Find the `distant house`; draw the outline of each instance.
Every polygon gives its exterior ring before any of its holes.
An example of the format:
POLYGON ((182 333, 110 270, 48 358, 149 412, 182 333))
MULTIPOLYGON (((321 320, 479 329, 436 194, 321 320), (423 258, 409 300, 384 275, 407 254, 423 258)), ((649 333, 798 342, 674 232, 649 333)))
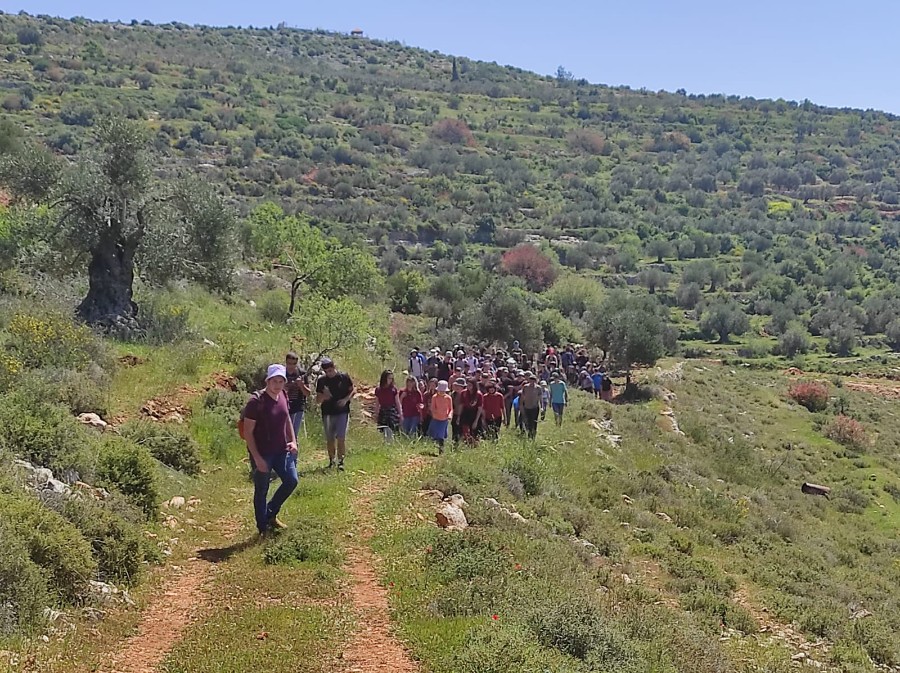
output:
POLYGON ((362 29, 357 28, 351 31, 351 36, 354 37, 363 37, 364 33, 362 29))

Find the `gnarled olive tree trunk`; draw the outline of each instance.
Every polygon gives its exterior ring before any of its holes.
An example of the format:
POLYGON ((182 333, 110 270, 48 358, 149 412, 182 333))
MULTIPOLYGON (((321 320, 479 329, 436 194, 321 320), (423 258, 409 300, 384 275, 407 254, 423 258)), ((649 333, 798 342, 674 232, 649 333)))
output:
POLYGON ((91 252, 91 260, 88 267, 89 289, 87 295, 78 307, 78 315, 88 324, 104 327, 111 327, 124 320, 133 320, 137 314, 137 306, 133 300, 134 260, 137 245, 125 237, 117 236, 101 240, 91 252))

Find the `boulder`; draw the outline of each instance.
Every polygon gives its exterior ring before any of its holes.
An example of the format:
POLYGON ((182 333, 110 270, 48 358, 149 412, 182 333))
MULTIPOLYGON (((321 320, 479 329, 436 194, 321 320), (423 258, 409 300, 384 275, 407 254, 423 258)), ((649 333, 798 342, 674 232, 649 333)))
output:
POLYGON ((469 526, 465 514, 461 508, 449 502, 443 502, 439 507, 436 514, 436 519, 438 526, 444 529, 452 531, 460 531, 464 530, 469 526))
POLYGON ((181 496, 175 496, 165 503, 164 502, 165 507, 170 508, 179 509, 185 506, 186 502, 185 498, 181 496))
POLYGON ((462 495, 458 494, 453 494, 445 499, 445 501, 450 503, 460 508, 460 509, 464 509, 468 506, 464 499, 462 495))
POLYGON ((82 413, 77 417, 79 422, 87 426, 103 431, 107 430, 108 423, 101 418, 97 413, 82 413))

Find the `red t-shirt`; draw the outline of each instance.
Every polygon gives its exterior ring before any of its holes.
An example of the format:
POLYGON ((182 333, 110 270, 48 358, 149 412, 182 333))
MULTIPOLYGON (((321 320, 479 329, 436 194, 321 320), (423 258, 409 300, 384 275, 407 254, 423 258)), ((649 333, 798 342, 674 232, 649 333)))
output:
POLYGON ((483 394, 477 391, 473 394, 467 389, 460 394, 460 403, 463 408, 472 408, 477 409, 483 405, 483 394))
POLYGON ((501 393, 496 392, 485 394, 483 400, 483 407, 486 420, 494 420, 502 418, 505 402, 504 397, 501 393))
POLYGON ((375 393, 376 398, 381 408, 393 408, 396 403, 397 388, 392 385, 390 386, 380 387, 376 388, 375 393))
POLYGON ((405 418, 421 415, 419 405, 423 404, 423 400, 422 393, 418 390, 411 391, 404 389, 401 393, 401 400, 402 416, 405 418))
POLYGON ((263 457, 272 458, 284 454, 287 450, 287 445, 292 439, 289 416, 288 398, 283 391, 275 400, 266 392, 262 392, 258 398, 254 397, 249 400, 246 406, 245 418, 256 421, 253 434, 257 449, 263 457))

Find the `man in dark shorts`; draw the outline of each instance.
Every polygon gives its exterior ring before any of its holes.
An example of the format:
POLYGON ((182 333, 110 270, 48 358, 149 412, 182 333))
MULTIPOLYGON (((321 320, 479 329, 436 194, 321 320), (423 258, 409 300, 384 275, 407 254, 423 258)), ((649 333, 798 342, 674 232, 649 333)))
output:
POLYGON ((252 396, 244 410, 244 433, 253 466, 255 520, 259 533, 264 536, 271 528, 283 528, 284 524, 277 518, 281 508, 298 484, 297 465, 297 444, 290 418, 288 398, 284 391, 287 377, 284 365, 274 364, 267 369, 266 388, 252 396), (267 504, 267 499, 272 469, 283 482, 267 504))
POLYGON ((299 438, 299 431, 303 421, 307 398, 310 393, 308 376, 306 370, 300 366, 298 355, 293 351, 286 354, 286 372, 287 382, 285 388, 289 402, 289 410, 295 438, 299 438))
POLYGON ((354 385, 349 375, 338 371, 330 358, 322 358, 321 367, 324 373, 318 380, 316 386, 316 401, 321 405, 324 433, 326 438, 329 461, 328 468, 334 467, 337 459, 337 469, 343 472, 346 449, 346 435, 349 423, 350 403, 354 394, 354 385))

